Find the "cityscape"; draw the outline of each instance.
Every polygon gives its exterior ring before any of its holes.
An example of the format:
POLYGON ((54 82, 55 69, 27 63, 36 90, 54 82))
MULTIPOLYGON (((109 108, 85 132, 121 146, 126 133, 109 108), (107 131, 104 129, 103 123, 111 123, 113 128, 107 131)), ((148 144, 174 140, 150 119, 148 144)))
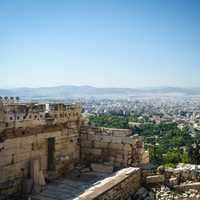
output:
POLYGON ((94 1, 86 0, 76 0, 72 1, 54 0, 27 1, 23 0, 0 0, 0 200, 200 200, 200 38, 200 2, 196 0, 146 0, 142 1, 134 0, 98 0, 94 1))

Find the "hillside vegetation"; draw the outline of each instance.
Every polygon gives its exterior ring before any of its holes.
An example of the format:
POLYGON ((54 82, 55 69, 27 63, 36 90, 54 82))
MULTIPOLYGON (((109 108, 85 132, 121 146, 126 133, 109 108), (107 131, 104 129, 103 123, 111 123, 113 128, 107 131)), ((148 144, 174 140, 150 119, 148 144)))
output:
MULTIPOLYGON (((178 128, 176 123, 162 123, 158 124, 150 123, 143 123, 140 127, 136 127, 132 128, 134 134, 138 134, 144 136, 145 148, 149 149, 150 155, 151 160, 154 164, 171 166, 172 167, 181 162, 186 163, 200 164, 200 135, 192 136, 190 133, 189 128, 186 127, 182 129, 178 128)), ((90 123, 95 124, 93 125, 112 128, 129 128, 128 122, 133 121, 137 121, 136 116, 131 116, 115 115, 105 114, 107 115, 90 116, 90 123)))

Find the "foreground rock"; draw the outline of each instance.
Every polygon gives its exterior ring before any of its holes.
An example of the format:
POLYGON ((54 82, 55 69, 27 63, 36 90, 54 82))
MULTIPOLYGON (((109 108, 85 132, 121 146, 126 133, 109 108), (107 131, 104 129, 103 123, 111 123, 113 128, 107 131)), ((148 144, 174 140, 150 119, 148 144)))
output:
POLYGON ((184 164, 178 164, 176 168, 165 168, 162 166, 158 167, 158 169, 154 171, 150 170, 143 171, 143 180, 142 178, 145 187, 141 187, 132 198, 132 200, 200 200, 200 166, 198 165, 184 164))
POLYGON ((169 183, 171 178, 176 178, 176 181, 173 183, 179 184, 190 181, 193 182, 200 182, 200 165, 184 164, 178 164, 176 168, 165 168, 163 172, 160 174, 163 174, 164 175, 166 180, 167 180, 169 183))
POLYGON ((198 190, 193 190, 191 189, 182 193, 178 193, 174 191, 170 190, 171 189, 165 186, 163 186, 159 188, 151 188, 151 190, 149 190, 145 188, 140 188, 132 198, 132 200, 200 200, 200 192, 196 191, 198 190))

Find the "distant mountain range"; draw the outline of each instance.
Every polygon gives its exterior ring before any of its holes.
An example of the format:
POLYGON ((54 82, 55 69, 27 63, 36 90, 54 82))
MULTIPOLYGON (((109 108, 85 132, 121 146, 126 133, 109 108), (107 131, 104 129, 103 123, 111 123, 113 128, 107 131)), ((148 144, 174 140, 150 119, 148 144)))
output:
POLYGON ((4 89, 0 89, 0 96, 17 96, 25 98, 79 98, 83 97, 86 98, 93 97, 100 98, 119 97, 123 97, 139 95, 200 95, 200 88, 184 88, 172 87, 148 88, 142 89, 120 88, 100 88, 89 86, 74 86, 69 85, 67 86, 46 87, 34 88, 26 88, 4 89))

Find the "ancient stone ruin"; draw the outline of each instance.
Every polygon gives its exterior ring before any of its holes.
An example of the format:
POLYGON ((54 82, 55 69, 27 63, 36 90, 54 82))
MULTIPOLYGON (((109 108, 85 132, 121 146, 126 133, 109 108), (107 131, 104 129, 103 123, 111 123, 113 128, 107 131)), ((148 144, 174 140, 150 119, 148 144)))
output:
POLYGON ((184 164, 179 164, 174 168, 166 168, 160 165, 155 171, 147 168, 142 169, 142 187, 137 191, 132 199, 135 200, 152 200, 156 199, 167 200, 196 200, 200 199, 200 165, 184 164))
POLYGON ((141 171, 138 166, 143 165, 149 162, 148 152, 144 151, 142 138, 134 134, 129 130, 99 128, 88 125, 81 114, 81 109, 80 105, 48 104, 22 103, 8 100, 6 102, 1 100, 0 103, 0 199, 33 199, 37 200, 68 199, 126 199, 140 187, 141 177, 141 171))
POLYGON ((149 154, 144 149, 143 139, 128 129, 114 129, 99 127, 94 127, 88 124, 86 119, 81 114, 81 109, 80 105, 50 104, 20 103, 18 100, 6 98, 7 99, 0 99, 0 200, 19 200, 23 199, 36 200, 51 200, 55 199, 64 200, 159 200, 195 200, 200 199, 200 166, 179 164, 176 169, 166 168, 161 166, 156 169, 149 164, 149 154))

